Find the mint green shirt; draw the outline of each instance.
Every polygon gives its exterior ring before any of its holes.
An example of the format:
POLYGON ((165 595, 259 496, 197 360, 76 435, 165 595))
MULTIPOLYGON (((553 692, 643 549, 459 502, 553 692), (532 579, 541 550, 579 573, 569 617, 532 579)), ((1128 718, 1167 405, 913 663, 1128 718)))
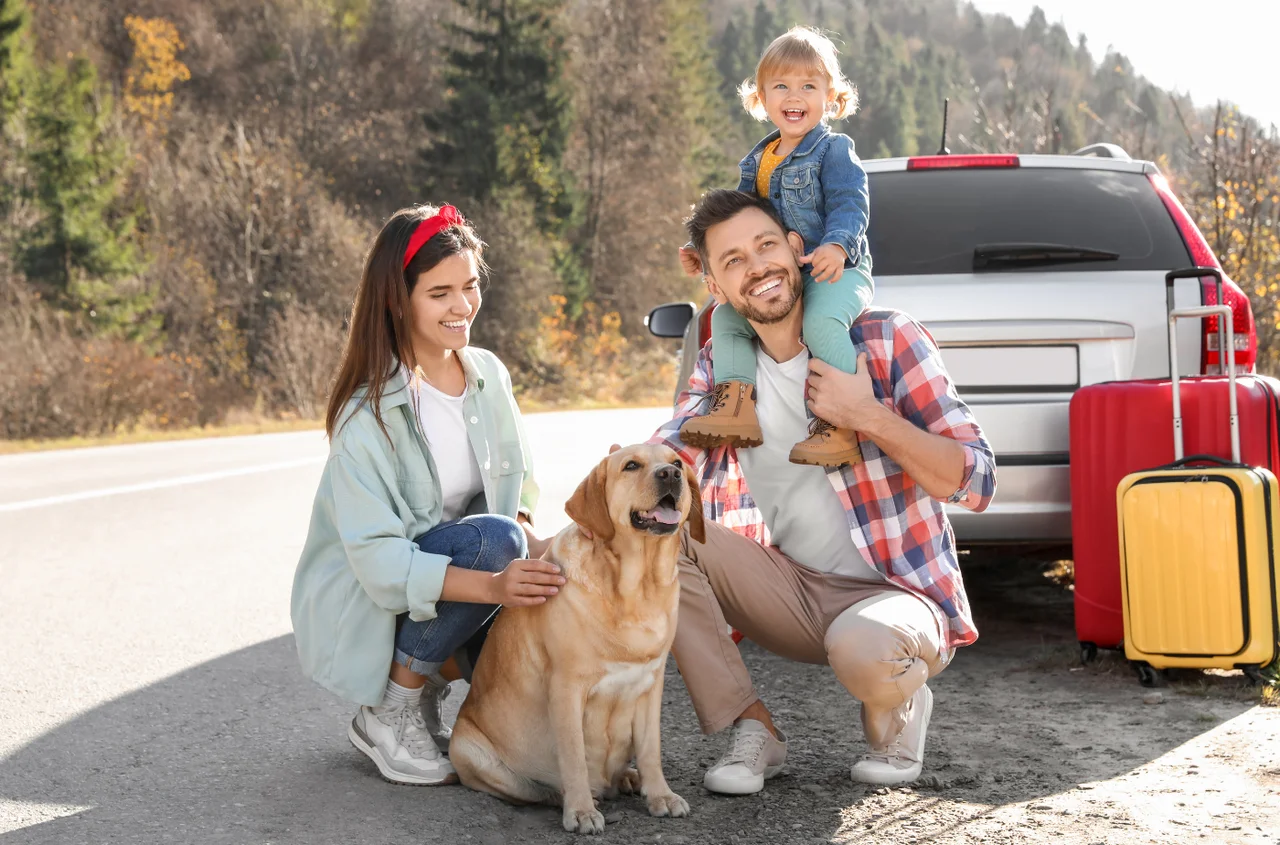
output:
MULTIPOLYGON (((403 371, 390 378, 379 406, 390 440, 380 429, 369 404, 352 414, 361 394, 354 397, 340 419, 314 501, 309 530, 295 574, 291 604, 295 640, 303 671, 320 685, 356 703, 375 705, 381 702, 393 656, 396 615, 407 613, 416 622, 434 619, 449 558, 420 551, 413 540, 442 522, 442 495, 437 470, 411 404, 403 371)), ((515 518, 519 512, 531 519, 538 493, 524 429, 506 367, 490 351, 469 347, 459 352, 469 389, 463 406, 471 446, 481 471, 487 512, 515 518)))

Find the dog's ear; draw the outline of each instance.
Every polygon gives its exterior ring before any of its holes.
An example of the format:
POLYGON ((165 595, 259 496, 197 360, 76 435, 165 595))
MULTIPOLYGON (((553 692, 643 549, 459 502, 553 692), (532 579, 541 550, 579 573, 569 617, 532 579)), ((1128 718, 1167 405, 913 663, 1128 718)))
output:
POLYGON ((615 533, 615 527, 609 514, 606 488, 607 476, 607 459, 600 462, 580 484, 565 505, 565 513, 572 520, 607 542, 612 539, 615 533))
POLYGON ((691 466, 686 466, 684 472, 691 499, 688 523, 691 538, 700 543, 705 542, 705 525, 704 514, 699 485, 691 466))

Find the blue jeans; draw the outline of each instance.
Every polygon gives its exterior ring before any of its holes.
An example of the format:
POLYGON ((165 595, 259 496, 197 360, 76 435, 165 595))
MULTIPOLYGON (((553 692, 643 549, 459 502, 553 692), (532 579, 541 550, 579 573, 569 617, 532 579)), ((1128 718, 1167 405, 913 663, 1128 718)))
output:
MULTIPOLYGON (((465 679, 470 680, 470 673, 497 610, 497 605, 450 601, 437 601, 435 618, 421 622, 410 620, 407 613, 398 615, 395 646, 395 660, 418 674, 433 675, 450 656, 455 656, 465 679)), ((504 570, 511 561, 528 556, 527 539, 522 527, 513 519, 500 515, 480 514, 441 524, 414 540, 423 552, 449 556, 452 566, 494 573, 504 570)))

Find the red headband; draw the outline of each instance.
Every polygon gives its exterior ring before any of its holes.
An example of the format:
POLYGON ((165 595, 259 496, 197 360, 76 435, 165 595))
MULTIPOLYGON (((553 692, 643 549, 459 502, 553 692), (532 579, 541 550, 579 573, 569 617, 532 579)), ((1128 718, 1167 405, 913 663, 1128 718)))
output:
POLYGON ((443 205, 435 215, 424 220, 417 226, 407 246, 404 258, 404 268, 406 269, 415 255, 426 242, 441 231, 452 226, 461 225, 465 222, 457 209, 450 205, 443 205))

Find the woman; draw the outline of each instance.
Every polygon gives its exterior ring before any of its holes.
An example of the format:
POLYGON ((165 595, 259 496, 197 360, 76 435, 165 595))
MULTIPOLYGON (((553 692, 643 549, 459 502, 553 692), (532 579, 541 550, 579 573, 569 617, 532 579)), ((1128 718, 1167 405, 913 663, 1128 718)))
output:
POLYGON ((331 450, 315 498, 308 536, 295 575, 291 616, 302 667, 317 683, 360 705, 347 733, 351 741, 393 783, 427 785, 457 782, 456 774, 445 756, 449 731, 441 724, 441 706, 450 681, 469 676, 489 621, 499 607, 544 603, 564 581, 553 564, 525 558, 539 556, 547 545, 530 531, 537 491, 522 423, 506 368, 491 352, 468 347, 470 329, 479 307, 483 244, 454 208, 422 206, 396 212, 379 233, 368 256, 355 301, 349 336, 325 417, 331 450))

